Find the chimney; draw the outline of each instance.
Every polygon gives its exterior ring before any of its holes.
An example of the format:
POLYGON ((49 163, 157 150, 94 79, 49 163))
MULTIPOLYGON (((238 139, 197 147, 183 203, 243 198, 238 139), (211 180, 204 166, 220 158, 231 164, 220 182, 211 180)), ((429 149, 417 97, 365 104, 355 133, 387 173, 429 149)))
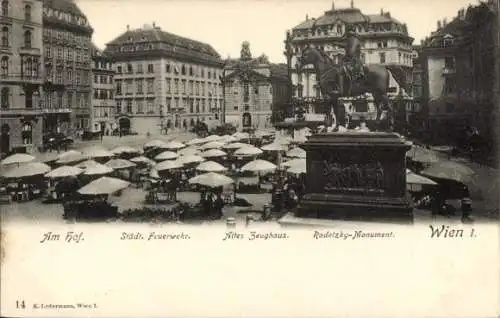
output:
POLYGON ((350 2, 350 7, 353 8, 354 8, 354 1, 352 0, 350 2))
POLYGON ((307 13, 306 16, 306 21, 309 21, 309 17, 307 13))
POLYGON ((380 11, 380 15, 383 16, 384 14, 383 8, 381 8, 380 11))
POLYGON ((127 25, 126 28, 128 32, 130 29, 130 25, 127 25))
POLYGON ((447 25, 447 20, 448 19, 444 18, 442 24, 443 27, 447 25))
POLYGON ((156 27, 156 25, 154 21, 153 21, 152 25, 154 26, 152 27, 156 27))
POLYGON ((332 5, 331 9, 332 11, 335 10, 335 5, 334 1, 332 1, 332 5))
POLYGON ((440 30, 441 28, 441 22, 439 19, 437 22, 437 29, 440 30))

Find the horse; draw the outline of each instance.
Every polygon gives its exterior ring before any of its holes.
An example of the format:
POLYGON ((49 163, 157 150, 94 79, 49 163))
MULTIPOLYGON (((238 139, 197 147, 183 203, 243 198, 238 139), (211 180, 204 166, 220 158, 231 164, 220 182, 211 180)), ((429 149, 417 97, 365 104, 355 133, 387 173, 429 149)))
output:
POLYGON ((394 125, 393 121, 392 110, 387 93, 389 86, 391 74, 390 70, 386 66, 378 64, 363 65, 363 69, 365 74, 362 79, 353 81, 350 76, 344 65, 335 64, 333 60, 323 52, 311 46, 307 46, 302 52, 298 59, 296 67, 299 70, 305 66, 310 64, 314 66, 315 71, 322 95, 328 97, 336 99, 337 95, 344 96, 351 96, 360 95, 367 92, 372 93, 377 110, 377 120, 382 130, 392 130, 394 125))

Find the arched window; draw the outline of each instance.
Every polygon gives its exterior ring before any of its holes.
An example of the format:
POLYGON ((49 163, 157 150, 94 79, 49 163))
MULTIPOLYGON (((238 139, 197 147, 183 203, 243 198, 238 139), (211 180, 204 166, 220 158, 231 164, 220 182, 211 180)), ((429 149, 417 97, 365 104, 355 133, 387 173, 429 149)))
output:
POLYGON ((3 56, 0 62, 1 74, 3 76, 7 76, 9 73, 9 58, 7 56, 3 56))
POLYGON ((189 68, 189 75, 192 76, 193 76, 193 68, 191 65, 189 68))
POLYGON ((2 109, 6 109, 9 108, 9 88, 7 87, 3 87, 1 91, 0 101, 0 105, 2 109))
POLYGON ((26 30, 24 33, 24 47, 27 48, 31 48, 32 40, 32 35, 30 30, 26 30))
POLYGON ((24 12, 25 16, 25 20, 27 21, 31 21, 31 5, 27 4, 25 6, 25 10, 24 12))
POLYGON ((3 0, 1 4, 2 16, 8 16, 9 14, 9 2, 7 0, 3 0))
POLYGON ((185 65, 182 65, 181 72, 182 75, 186 75, 186 69, 185 65))
POLYGON ((9 45, 9 29, 8 27, 4 27, 2 28, 1 45, 4 47, 8 47, 9 45))
POLYGON ((32 126, 31 124, 26 122, 26 123, 23 124, 22 129, 22 141, 24 145, 28 145, 32 144, 32 126))

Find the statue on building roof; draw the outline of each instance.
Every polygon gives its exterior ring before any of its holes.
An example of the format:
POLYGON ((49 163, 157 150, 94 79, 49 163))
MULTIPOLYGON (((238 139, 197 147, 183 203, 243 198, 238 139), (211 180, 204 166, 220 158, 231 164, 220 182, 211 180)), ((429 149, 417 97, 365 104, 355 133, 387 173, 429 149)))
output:
POLYGON ((263 53, 258 57, 258 62, 262 64, 268 64, 269 62, 268 56, 263 53))
POLYGON ((242 44, 241 50, 240 53, 240 59, 243 60, 248 60, 252 59, 252 57, 250 49, 250 45, 248 41, 244 41, 242 44))

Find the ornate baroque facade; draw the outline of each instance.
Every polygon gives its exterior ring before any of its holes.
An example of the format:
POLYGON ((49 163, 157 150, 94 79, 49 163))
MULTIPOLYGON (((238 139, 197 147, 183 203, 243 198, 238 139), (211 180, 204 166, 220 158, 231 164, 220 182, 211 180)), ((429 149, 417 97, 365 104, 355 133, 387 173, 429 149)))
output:
POLYGON ((44 95, 43 110, 45 114, 43 128, 45 133, 59 132, 72 135, 77 131, 90 130, 91 97, 91 38, 93 31, 85 15, 72 0, 44 0, 43 19, 44 71, 44 95))
POLYGON ((42 78, 42 68, 41 64, 42 54, 42 0, 23 1, 17 0, 1 0, 0 5, 0 27, 1 31, 0 54, 0 153, 6 153, 15 148, 24 147, 29 153, 41 143, 42 112, 40 106, 40 102, 42 78))
POLYGON ((205 122, 209 126, 218 125, 221 121, 222 89, 220 79, 222 75, 223 63, 219 55, 210 45, 175 35, 164 31, 154 25, 146 25, 142 28, 131 30, 127 25, 127 31, 109 43, 104 53, 108 55, 114 60, 116 73, 115 80, 116 120, 121 130, 142 133, 162 133, 166 127, 181 130, 192 128, 197 122, 205 122))
POLYGON ((298 72, 296 68, 297 59, 303 49, 308 45, 314 45, 327 53, 337 64, 341 61, 346 51, 342 48, 343 40, 347 25, 353 25, 362 41, 361 58, 364 64, 382 64, 395 67, 398 72, 392 71, 391 88, 390 94, 399 95, 399 89, 402 85, 406 89, 406 83, 410 83, 413 55, 412 46, 413 38, 409 36, 406 24, 402 23, 391 16, 390 12, 385 12, 381 10, 380 14, 364 14, 351 2, 351 8, 336 9, 333 4, 331 10, 325 11, 321 17, 315 18, 310 18, 306 16, 306 20, 287 32, 285 43, 286 49, 284 53, 287 58, 293 90, 293 98, 306 104, 307 112, 314 112, 315 100, 322 98, 313 67, 310 65, 298 72))
POLYGON ((92 59, 93 63, 92 68, 92 87, 93 91, 91 120, 92 132, 101 132, 107 135, 111 133, 116 128, 115 117, 116 103, 114 99, 114 92, 115 88, 114 77, 115 73, 114 69, 114 65, 111 58, 105 54, 94 45, 91 52, 92 59))
POLYGON ((224 81, 225 89, 224 95, 225 115, 225 121, 234 125, 240 128, 264 128, 271 127, 273 116, 273 110, 277 109, 288 101, 290 87, 287 74, 287 66, 284 64, 274 64, 270 63, 264 54, 257 58, 252 58, 248 42, 243 42, 240 59, 228 60, 226 62, 224 81))

